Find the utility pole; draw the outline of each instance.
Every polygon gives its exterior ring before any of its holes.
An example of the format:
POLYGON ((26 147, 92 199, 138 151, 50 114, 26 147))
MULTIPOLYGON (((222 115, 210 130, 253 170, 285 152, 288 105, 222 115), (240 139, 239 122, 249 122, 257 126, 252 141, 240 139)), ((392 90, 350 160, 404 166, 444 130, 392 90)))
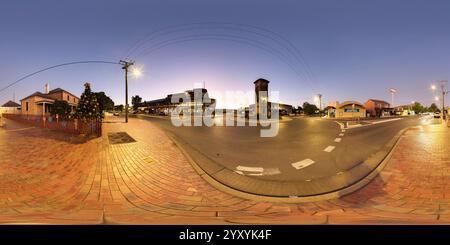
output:
POLYGON ((441 89, 442 95, 442 109, 441 113, 442 115, 442 119, 444 122, 446 118, 445 113, 445 95, 450 92, 450 91, 446 91, 445 88, 445 84, 448 82, 445 80, 440 80, 441 89))
POLYGON ((124 66, 121 68, 125 70, 125 122, 128 123, 128 106, 129 108, 128 101, 128 68, 133 65, 134 65, 134 62, 132 61, 128 61, 120 60, 120 64, 124 66))
POLYGON ((318 95, 319 105, 319 109, 321 112, 322 108, 322 94, 318 94, 317 97, 318 95))

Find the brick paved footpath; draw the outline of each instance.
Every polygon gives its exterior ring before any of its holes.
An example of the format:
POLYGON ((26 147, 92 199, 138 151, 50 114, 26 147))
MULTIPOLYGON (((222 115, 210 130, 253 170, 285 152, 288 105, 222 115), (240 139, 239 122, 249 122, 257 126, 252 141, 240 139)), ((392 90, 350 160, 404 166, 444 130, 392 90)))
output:
POLYGON ((219 191, 203 180, 194 170, 174 143, 158 128, 149 122, 137 119, 130 119, 130 123, 105 123, 103 137, 86 141, 81 138, 46 130, 34 128, 8 121, 6 128, 0 128, 0 223, 43 223, 96 224, 100 223, 151 224, 210 224, 233 223, 258 224, 301 224, 372 223, 382 224, 403 223, 450 223, 450 129, 437 125, 414 128, 406 132, 388 165, 377 178, 364 188, 350 195, 334 200, 296 204, 267 203, 241 199, 219 191), (110 145, 107 132, 125 131, 137 141, 133 143, 110 145))

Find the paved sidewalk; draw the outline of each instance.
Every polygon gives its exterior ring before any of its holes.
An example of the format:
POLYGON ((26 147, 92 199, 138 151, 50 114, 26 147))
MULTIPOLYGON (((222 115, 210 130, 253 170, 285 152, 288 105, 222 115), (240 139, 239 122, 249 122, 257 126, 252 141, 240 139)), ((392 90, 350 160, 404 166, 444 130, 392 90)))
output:
POLYGON ((387 166, 377 178, 361 190, 336 200, 297 204, 283 204, 251 201, 232 196, 216 189, 203 180, 193 169, 176 145, 157 127, 145 120, 131 119, 128 125, 120 122, 105 123, 103 137, 86 141, 81 138, 41 129, 33 128, 8 121, 6 128, 0 128, 0 223, 68 223, 95 224, 99 223, 152 224, 192 224, 253 223, 272 224, 286 223, 301 224, 368 223, 450 223, 450 130, 446 127, 435 125, 411 129, 401 139, 397 149, 387 166), (109 144, 108 133, 125 131, 137 142, 122 144, 109 144))

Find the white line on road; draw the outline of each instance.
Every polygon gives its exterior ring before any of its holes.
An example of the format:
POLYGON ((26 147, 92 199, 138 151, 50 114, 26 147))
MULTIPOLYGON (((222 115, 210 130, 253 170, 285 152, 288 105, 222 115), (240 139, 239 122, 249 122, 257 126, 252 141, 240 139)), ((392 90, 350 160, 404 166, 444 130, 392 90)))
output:
POLYGON ((340 131, 344 133, 344 132, 347 130, 343 129, 340 131))
POLYGON ((337 121, 333 121, 336 122, 340 127, 340 129, 343 129, 344 128, 344 124, 340 122, 337 121))
POLYGON ((241 175, 243 175, 245 174, 241 171, 236 170, 233 172, 235 172, 241 175))
POLYGON ((263 176, 263 173, 251 173, 249 174, 246 175, 253 176, 263 176))
POLYGON ((326 152, 330 152, 334 150, 335 148, 335 146, 331 146, 331 145, 327 147, 323 150, 326 152))
POLYGON ((344 133, 340 133, 339 135, 340 137, 344 136, 344 133))
POLYGON ((8 130, 5 131, 7 132, 11 132, 22 131, 32 129, 35 127, 25 127, 27 128, 23 128, 8 130))
POLYGON ((282 172, 277 168, 266 168, 268 169, 264 169, 263 174, 264 175, 274 175, 279 174, 282 172))
POLYGON ((373 122, 370 124, 376 124, 388 122, 393 121, 400 120, 404 118, 393 118, 395 119, 390 119, 378 121, 373 122))
POLYGON ((291 164, 292 166, 298 170, 304 168, 308 166, 311 166, 309 165, 316 163, 313 160, 309 159, 304 159, 304 160, 297 162, 291 164))
POLYGON ((334 142, 341 142, 342 138, 335 138, 334 142))
POLYGON ((238 166, 235 168, 239 171, 252 172, 263 172, 264 170, 264 168, 260 167, 250 167, 242 166, 238 166))

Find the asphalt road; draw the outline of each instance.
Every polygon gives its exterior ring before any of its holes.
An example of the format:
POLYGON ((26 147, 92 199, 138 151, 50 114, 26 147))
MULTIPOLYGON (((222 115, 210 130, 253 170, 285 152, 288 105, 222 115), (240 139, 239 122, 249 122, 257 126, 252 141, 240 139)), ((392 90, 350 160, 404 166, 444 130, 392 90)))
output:
POLYGON ((195 149, 207 158, 195 159, 197 154, 192 154, 193 159, 201 161, 207 159, 239 174, 260 179, 288 182, 293 181, 308 181, 341 173, 359 164, 378 151, 401 130, 410 126, 432 123, 436 121, 431 118, 408 117, 397 120, 343 130, 339 124, 332 120, 317 118, 295 118, 291 120, 281 121, 278 136, 270 138, 260 138, 260 127, 205 127, 174 127, 168 118, 141 117, 140 118, 151 121, 179 139, 188 144, 190 149, 195 149))

